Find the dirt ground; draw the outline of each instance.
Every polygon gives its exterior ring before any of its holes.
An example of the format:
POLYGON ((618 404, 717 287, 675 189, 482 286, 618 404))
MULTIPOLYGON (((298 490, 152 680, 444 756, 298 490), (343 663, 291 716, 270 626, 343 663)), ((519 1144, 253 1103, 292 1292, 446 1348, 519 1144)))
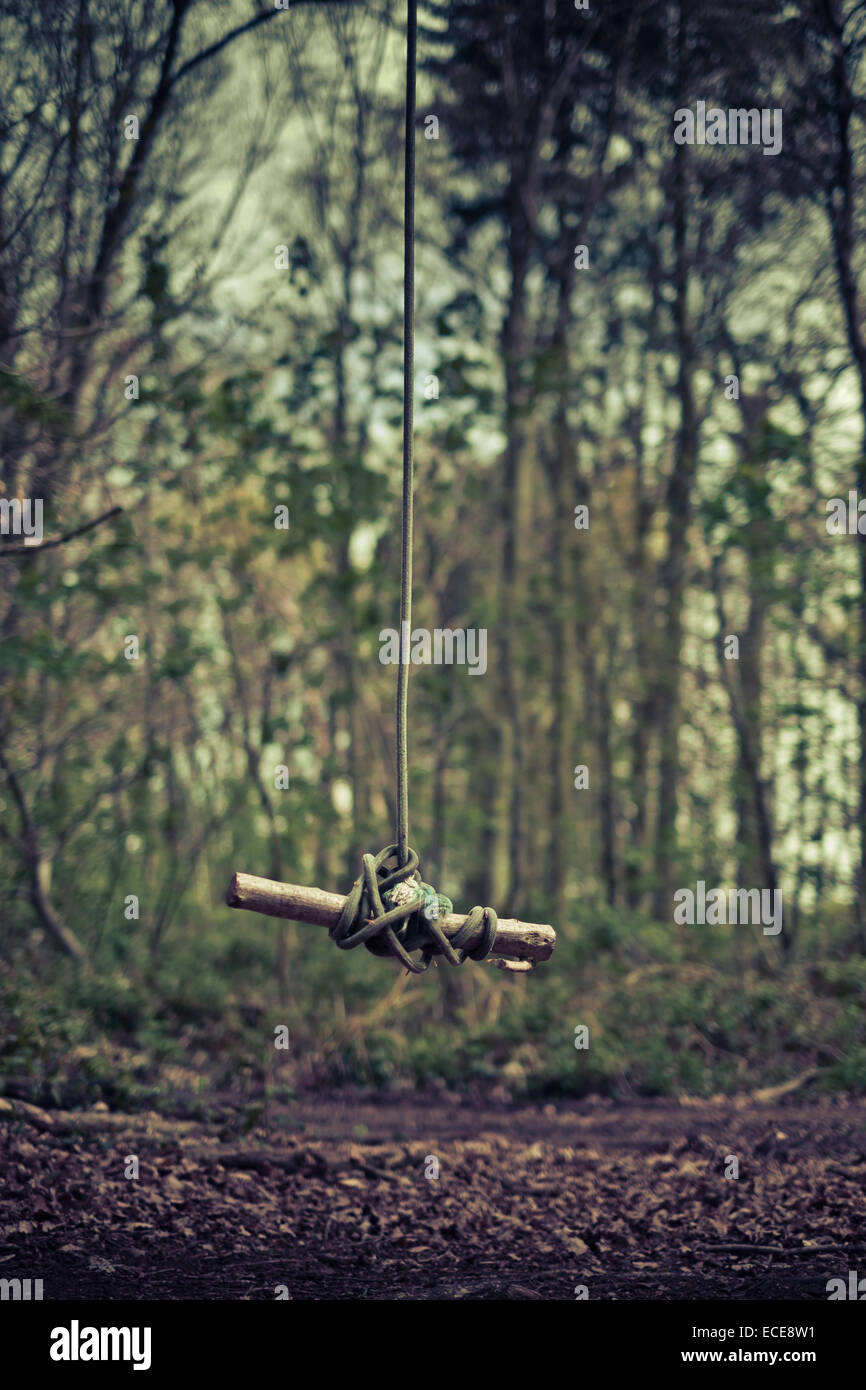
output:
POLYGON ((14 1110, 0 1103, 0 1277, 42 1278, 45 1299, 534 1299, 572 1300, 581 1285, 590 1299, 827 1299, 826 1280, 866 1268, 866 1100, 839 1097, 760 1104, 754 1101, 617 1103, 597 1100, 488 1108, 448 1095, 377 1097, 341 1094, 301 1100, 261 1117, 262 1127, 239 1138, 225 1127, 134 1116, 14 1110))

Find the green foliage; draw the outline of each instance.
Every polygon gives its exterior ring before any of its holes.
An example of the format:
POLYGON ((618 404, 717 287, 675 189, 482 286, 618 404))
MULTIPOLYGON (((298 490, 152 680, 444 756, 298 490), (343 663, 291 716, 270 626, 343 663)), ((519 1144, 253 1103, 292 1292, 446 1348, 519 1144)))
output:
POLYGON ((861 1004, 866 961, 844 959, 848 943, 844 929, 821 919, 803 926, 797 959, 789 965, 733 956, 724 944, 702 951, 697 938, 675 947, 663 929, 646 927, 636 940, 627 918, 609 917, 606 936, 580 933, 562 937, 553 963, 536 971, 525 990, 489 971, 480 997, 471 976, 452 1019, 442 1021, 438 971, 412 985, 411 1008, 382 1012, 380 1002, 393 985, 393 970, 364 952, 340 954, 311 928, 304 928, 292 1001, 280 1005, 273 976, 273 928, 257 919, 241 929, 234 919, 198 938, 178 936, 154 972, 139 940, 122 970, 106 964, 71 985, 59 963, 39 983, 22 967, 0 984, 0 1012, 5 1022, 0 1063, 6 1093, 45 1103, 70 1105, 104 1100, 112 1105, 147 1109, 155 1103, 181 1114, 198 1113, 206 1096, 211 1113, 237 1118, 270 1095, 284 1097, 321 1083, 382 1088, 408 1084, 523 1096, 652 1096, 733 1094, 781 1082, 815 1065, 821 1088, 866 1091, 866 1042, 861 1004), (274 1025, 290 1026, 290 1051, 274 1054, 274 1025), (574 1048, 574 1029, 589 1027, 589 1049, 574 1048), (499 996, 491 1021, 484 1017, 495 994, 499 996))
MULTIPOLYGON (((341 955, 315 933, 228 913, 221 899, 233 868, 345 888, 363 852, 390 839, 393 816, 393 673, 378 662, 378 632, 398 621, 402 193, 393 166, 400 135, 382 18, 361 6, 347 27, 320 5, 289 64, 278 25, 260 26, 244 60, 190 70, 166 103, 152 143, 117 140, 118 109, 149 110, 173 14, 201 8, 93 0, 84 30, 73 6, 16 6, 3 57, 10 78, 4 206, 22 236, 2 239, 4 367, 0 372, 4 488, 45 488, 54 537, 118 500, 124 515, 44 554, 0 560, 1 890, 5 947, 14 968, 0 980, 3 1085, 35 1100, 236 1109, 241 1132, 271 1092, 327 1082, 502 1087, 507 1094, 714 1094, 784 1079, 814 1062, 825 1086, 863 1087, 863 940, 851 924, 857 851, 858 641, 864 602, 855 546, 826 544, 821 490, 848 491, 861 437, 843 311, 829 266, 838 190, 808 184, 841 166, 821 37, 759 3, 733 25, 726 7, 603 5, 589 27, 570 8, 447 0, 425 42, 447 140, 428 149, 418 191, 418 371, 438 374, 440 398, 417 403, 416 623, 490 630, 490 674, 415 669, 410 689, 412 825, 431 880, 457 904, 482 900, 529 917, 555 916, 561 939, 554 961, 524 982, 476 971, 397 987, 390 967, 362 952, 341 955), (648 911, 666 856, 681 883, 726 879, 756 848, 753 801, 763 789, 773 815, 772 857, 799 921, 791 959, 762 939, 680 933, 648 911), (776 161, 707 146, 680 154, 661 129, 676 104, 671 48, 681 44, 687 86, 789 91, 801 135, 776 161), (760 634, 738 667, 716 661, 717 596, 734 632, 760 634), (676 845, 655 841, 667 757, 674 774, 676 845), (271 109, 290 112, 284 138, 272 141, 253 77, 262 55, 271 109), (83 943, 86 969, 55 956, 51 912, 83 943), (558 781, 570 760, 587 759, 592 785, 563 795, 558 781), (592 275, 565 275, 577 233, 592 244, 592 275), (729 358, 744 362, 739 402, 725 401, 720 382, 729 358), (291 1057, 276 1071, 270 1028, 291 1027, 291 1057), (516 825, 525 854, 522 882, 508 882, 516 825), (693 385, 695 456, 686 459, 687 384, 693 385), (592 529, 576 533, 570 508, 586 498, 592 529), (273 268, 274 237, 291 246, 289 272, 273 268), (579 1023, 592 1032, 587 1052, 572 1046, 579 1023)), ((195 48, 196 21, 182 30, 174 71, 195 48)))

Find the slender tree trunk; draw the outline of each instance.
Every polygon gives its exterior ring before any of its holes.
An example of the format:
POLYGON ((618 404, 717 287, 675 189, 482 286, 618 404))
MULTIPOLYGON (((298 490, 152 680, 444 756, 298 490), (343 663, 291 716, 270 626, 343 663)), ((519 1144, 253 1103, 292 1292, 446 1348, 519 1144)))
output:
POLYGON ((617 893, 615 796, 612 753, 610 692, 608 674, 604 673, 599 679, 598 688, 597 712, 599 761, 599 778, 598 795, 600 834, 600 874, 606 904, 611 907, 616 906, 617 893))
MULTIPOLYGON (((574 591, 574 505, 589 501, 578 472, 577 448, 568 419, 570 371, 568 332, 575 275, 574 258, 569 249, 556 266, 557 314, 553 342, 557 376, 556 383, 557 394, 553 430, 553 449, 548 468, 553 512, 552 530, 551 679, 552 726, 550 733, 550 799, 545 892, 554 922, 562 919, 565 903, 567 826, 573 819, 567 810, 573 796, 570 770, 577 760, 572 743, 568 673, 573 667, 573 624, 570 613, 574 591)), ((564 210, 560 209, 560 230, 564 247, 567 243, 564 210)))
POLYGON ((661 576, 666 608, 661 647, 659 652, 660 724, 659 794, 656 839, 656 879, 653 908, 655 917, 663 919, 670 916, 677 854, 676 833, 679 771, 679 738, 681 719, 681 662, 684 598, 693 484, 697 464, 698 428, 694 390, 696 355, 688 303, 689 281, 688 208, 689 191, 687 146, 676 146, 674 183, 675 323, 679 367, 678 386, 680 421, 673 466, 667 489, 668 526, 667 553, 661 576))
MULTIPOLYGON (((503 481, 504 533, 501 600, 499 617, 502 689, 499 740, 500 785, 498 789, 496 838, 505 842, 510 883, 506 889, 511 911, 519 915, 526 887, 524 870, 525 838, 523 831, 524 803, 524 734, 521 697, 520 651, 516 638, 525 609, 524 577, 525 573, 524 532, 531 510, 530 476, 527 458, 525 417, 528 399, 523 381, 526 346, 526 284, 530 261, 529 232, 520 188, 513 183, 509 201, 509 230, 508 249, 511 278, 509 303, 501 337, 504 360, 506 444, 503 481)), ((501 863, 501 845, 494 846, 494 863, 501 863)))
POLYGON ((631 615, 638 692, 633 704, 631 739, 631 763, 630 794, 633 809, 630 819, 630 842, 625 862, 626 900, 630 911, 638 910, 644 900, 646 872, 648 774, 651 737, 657 718, 652 642, 652 621, 655 616, 651 606, 648 622, 647 604, 652 605, 653 585, 647 551, 647 544, 653 508, 647 497, 643 478, 642 441, 644 414, 642 410, 634 431, 636 494, 636 526, 631 615))
MULTIPOLYGON (((839 293, 843 309, 849 346, 858 376, 861 414, 860 451, 854 469, 854 484, 860 496, 866 496, 866 340, 863 333, 861 308, 853 261, 855 238, 855 183, 851 142, 851 123, 855 103, 842 36, 842 24, 836 0, 828 6, 835 49, 833 76, 838 134, 838 154, 836 176, 827 201, 827 211, 832 235, 839 293)), ((858 775, 859 797, 860 856, 857 890, 857 916, 860 948, 866 951, 866 535, 859 533, 856 538, 860 578, 859 601, 859 636, 857 658, 857 708, 860 742, 858 775)))
POLYGON ((752 886, 760 879, 763 887, 771 887, 770 878, 775 871, 768 867, 760 842, 758 808, 759 796, 755 781, 755 769, 760 769, 763 759, 762 682, 761 668, 762 651, 766 630, 767 602, 765 589, 760 574, 756 574, 756 556, 750 548, 749 559, 749 617, 740 647, 738 663, 727 663, 738 667, 741 696, 742 719, 750 747, 748 753, 741 739, 736 778, 736 810, 738 821, 738 879, 741 884, 752 886))
MULTIPOLYGON (((751 805, 746 831, 751 836, 752 854, 741 865, 739 871, 741 878, 756 872, 764 887, 774 893, 778 888, 778 873, 773 854, 773 826, 769 795, 761 770, 761 721, 759 708, 750 707, 750 700, 760 702, 760 675, 753 672, 747 676, 747 689, 737 689, 737 683, 730 668, 738 664, 725 659, 724 650, 725 620, 717 557, 713 572, 713 586, 719 623, 717 642, 721 676, 728 696, 739 748, 739 761, 744 785, 748 787, 751 805), (748 869, 749 861, 754 867, 748 869)), ((759 602, 754 624, 750 617, 749 630, 752 635, 745 640, 761 641, 764 628, 763 605, 759 602)), ((759 651, 751 657, 753 663, 760 660, 759 651)), ((783 950, 790 945, 783 940, 783 950)), ((754 886, 747 879, 745 886, 754 886)))

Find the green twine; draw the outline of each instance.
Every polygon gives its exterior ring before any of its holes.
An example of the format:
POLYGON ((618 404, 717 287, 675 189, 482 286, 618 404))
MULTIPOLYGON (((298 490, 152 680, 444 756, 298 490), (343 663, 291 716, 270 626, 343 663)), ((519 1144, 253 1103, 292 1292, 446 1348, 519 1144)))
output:
POLYGON ((478 906, 473 908, 456 934, 449 941, 437 920, 451 913, 452 902, 422 881, 417 853, 409 846, 407 863, 400 865, 398 844, 389 844, 378 855, 364 854, 362 875, 355 882, 336 924, 328 933, 339 949, 351 949, 364 944, 374 955, 395 955, 411 973, 420 974, 428 969, 434 957, 442 957, 452 966, 461 965, 467 958, 481 962, 491 953, 499 919, 493 908, 478 906), (465 946, 480 925, 484 927, 480 943, 471 951, 465 946), (409 954, 420 948, 420 959, 409 954))

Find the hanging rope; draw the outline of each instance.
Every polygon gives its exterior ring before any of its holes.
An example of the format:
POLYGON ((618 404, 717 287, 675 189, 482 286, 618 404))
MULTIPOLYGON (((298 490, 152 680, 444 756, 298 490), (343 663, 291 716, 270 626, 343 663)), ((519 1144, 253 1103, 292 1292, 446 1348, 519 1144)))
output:
POLYGON ((452 902, 422 881, 417 853, 409 845, 408 777, 408 725, 409 643, 412 615, 412 567, 414 516, 414 389, 415 300, 414 291, 416 87, 417 53, 417 0, 408 0, 407 55, 405 103, 403 367, 402 505, 400 640, 396 709, 397 777, 396 841, 376 854, 363 855, 363 871, 347 898, 339 919, 328 934, 342 950, 364 945, 375 955, 394 955, 413 973, 424 973, 435 955, 455 966, 469 958, 480 962, 490 953, 496 933, 497 913, 490 907, 474 907, 450 942, 437 921, 451 912, 452 902), (476 949, 469 951, 466 945, 479 927, 484 929, 476 949), (420 948, 420 959, 409 954, 420 948))
POLYGON ((408 762, 408 699, 409 665, 406 639, 411 633, 412 603, 412 571, 414 516, 414 352, 415 330, 414 264, 415 218, 415 140, 417 41, 417 0, 409 0, 405 110, 404 242, 403 369, 402 520, 400 632, 400 657, 397 676, 396 726, 397 732, 397 843, 400 866, 405 866, 409 858, 408 762))

